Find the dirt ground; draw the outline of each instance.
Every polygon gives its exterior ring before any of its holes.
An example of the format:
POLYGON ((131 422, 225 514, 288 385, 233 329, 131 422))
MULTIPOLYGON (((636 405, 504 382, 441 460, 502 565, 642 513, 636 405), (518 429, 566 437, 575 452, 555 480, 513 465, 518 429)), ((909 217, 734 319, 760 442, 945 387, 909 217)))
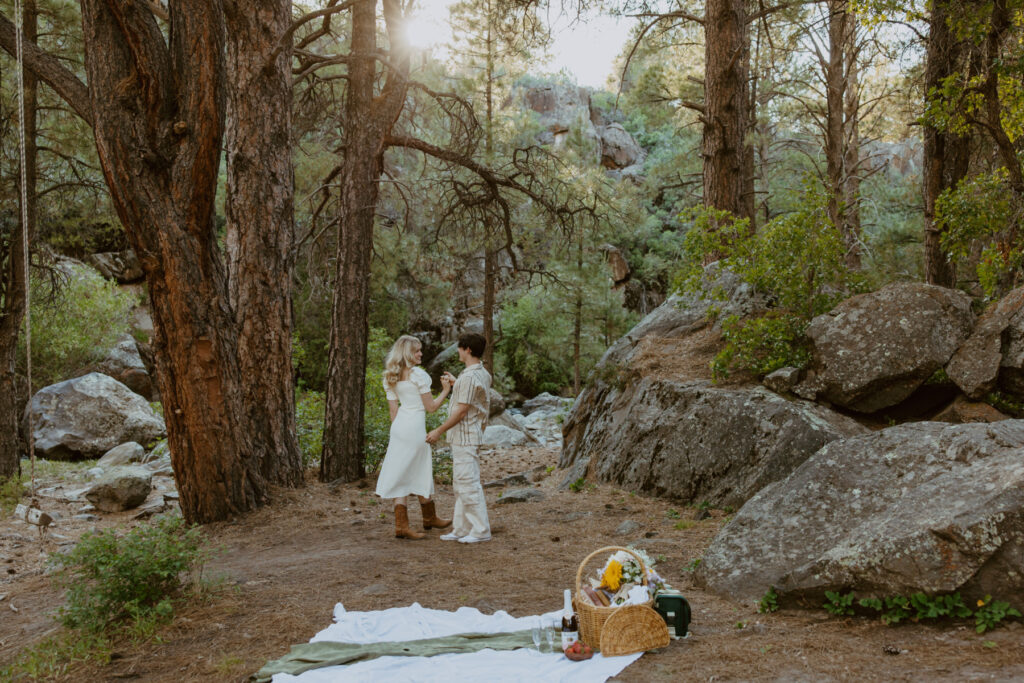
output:
MULTIPOLYGON (((535 469, 543 501, 498 505, 503 488, 487 488, 494 541, 473 546, 439 541, 435 530, 423 541, 395 540, 390 511, 378 503, 369 484, 330 486, 310 480, 304 489, 279 492, 273 505, 238 520, 208 526, 205 531, 219 552, 206 568, 206 576, 221 577, 228 585, 209 601, 187 607, 149 643, 119 646, 109 666, 74 664, 60 681, 239 681, 330 624, 333 605, 340 601, 348 610, 373 610, 419 603, 429 608, 452 609, 465 605, 522 616, 559 609, 563 589, 573 585, 579 562, 592 550, 608 545, 636 544, 658 560, 658 572, 687 595, 693 610, 691 636, 642 657, 614 680, 621 681, 923 681, 1024 680, 1024 628, 1018 623, 978 636, 969 622, 889 627, 863 618, 832 618, 821 609, 787 610, 761 616, 753 605, 734 603, 693 587, 686 568, 699 557, 727 516, 715 510, 709 519, 695 520, 696 510, 666 501, 631 495, 609 486, 589 486, 578 493, 558 491, 560 471, 545 472, 558 461, 554 449, 497 450, 484 458, 484 481, 535 469), (637 521, 641 529, 627 536, 615 532, 624 520, 637 521)), ((33 527, 9 518, 0 523, 0 664, 58 629, 52 617, 62 598, 43 571, 46 554, 71 543, 86 530, 130 523, 130 514, 104 516, 97 522, 71 520, 75 506, 49 505, 63 517, 42 541, 33 527)), ((437 496, 440 512, 451 513, 451 486, 440 486, 437 496)))

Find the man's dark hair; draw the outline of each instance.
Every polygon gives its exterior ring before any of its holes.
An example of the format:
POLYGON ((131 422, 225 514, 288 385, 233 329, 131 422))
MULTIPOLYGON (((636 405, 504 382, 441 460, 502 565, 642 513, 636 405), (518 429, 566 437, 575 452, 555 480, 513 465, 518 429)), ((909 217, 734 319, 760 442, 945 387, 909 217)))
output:
POLYGON ((486 340, 482 335, 475 333, 464 333, 458 339, 457 344, 459 348, 468 349, 475 358, 482 358, 486 347, 486 340))

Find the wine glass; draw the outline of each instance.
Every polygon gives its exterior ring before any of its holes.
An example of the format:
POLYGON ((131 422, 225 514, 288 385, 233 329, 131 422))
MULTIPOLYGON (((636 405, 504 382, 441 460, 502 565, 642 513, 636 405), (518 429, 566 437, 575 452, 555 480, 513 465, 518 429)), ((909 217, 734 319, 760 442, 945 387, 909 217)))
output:
POLYGON ((542 644, 545 640, 543 623, 541 618, 539 617, 533 621, 531 632, 532 639, 538 652, 545 652, 542 648, 542 644))

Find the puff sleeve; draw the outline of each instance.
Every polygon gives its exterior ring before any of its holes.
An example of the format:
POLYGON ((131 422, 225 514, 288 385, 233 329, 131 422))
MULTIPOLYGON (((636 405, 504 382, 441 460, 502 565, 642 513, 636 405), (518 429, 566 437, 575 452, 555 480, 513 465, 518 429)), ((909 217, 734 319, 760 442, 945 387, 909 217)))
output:
POLYGON ((392 401, 392 400, 397 401, 398 397, 393 387, 389 385, 386 379, 382 377, 382 383, 385 393, 387 400, 392 401))
POLYGON ((431 388, 432 380, 428 373, 420 367, 415 367, 412 372, 410 379, 414 382, 420 394, 431 392, 431 388))

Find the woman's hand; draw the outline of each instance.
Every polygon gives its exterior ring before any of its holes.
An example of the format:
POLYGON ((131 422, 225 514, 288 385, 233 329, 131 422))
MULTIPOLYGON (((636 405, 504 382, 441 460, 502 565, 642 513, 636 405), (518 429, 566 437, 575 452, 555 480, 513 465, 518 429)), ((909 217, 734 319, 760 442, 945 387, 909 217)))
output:
POLYGON ((443 373, 440 379, 443 389, 450 389, 451 385, 451 381, 449 377, 448 373, 443 373))

